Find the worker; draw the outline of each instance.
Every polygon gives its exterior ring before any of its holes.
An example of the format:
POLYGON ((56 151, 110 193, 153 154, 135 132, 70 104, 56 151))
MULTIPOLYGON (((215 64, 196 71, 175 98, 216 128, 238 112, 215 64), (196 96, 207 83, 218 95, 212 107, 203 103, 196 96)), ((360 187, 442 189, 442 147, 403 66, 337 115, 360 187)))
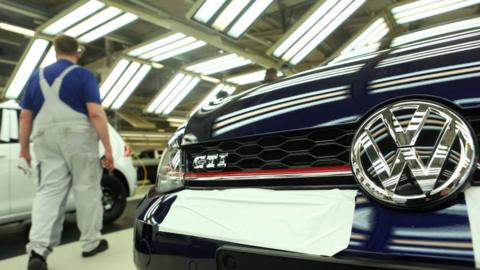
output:
POLYGON ((277 74, 277 70, 273 68, 268 68, 265 73, 265 77, 263 83, 266 83, 276 81, 278 78, 277 74))
POLYGON ((100 237, 103 220, 102 192, 101 187, 102 167, 111 172, 114 166, 109 138, 106 115, 101 105, 98 83, 94 74, 88 70, 77 65, 83 51, 75 38, 60 34, 54 41, 57 62, 33 73, 26 85, 21 103, 20 126, 20 159, 24 159, 31 167, 30 138, 33 142, 33 150, 37 161, 38 183, 32 209, 32 222, 27 249, 29 255, 28 270, 40 270, 47 269, 46 259, 53 247, 60 243, 66 201, 71 188, 74 194, 78 227, 81 233, 82 257, 89 257, 108 249, 108 242, 100 237), (105 148, 104 158, 100 161, 98 149, 98 137, 105 148))

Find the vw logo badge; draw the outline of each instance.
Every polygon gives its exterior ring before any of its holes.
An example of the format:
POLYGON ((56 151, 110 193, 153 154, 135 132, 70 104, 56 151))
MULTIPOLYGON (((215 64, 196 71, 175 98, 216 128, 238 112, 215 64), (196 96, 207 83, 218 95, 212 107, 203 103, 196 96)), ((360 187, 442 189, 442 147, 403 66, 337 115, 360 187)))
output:
POLYGON ((458 193, 463 190, 475 168, 476 154, 476 145, 471 129, 464 119, 448 107, 433 102, 418 100, 409 100, 394 103, 379 110, 366 119, 357 132, 353 141, 351 155, 352 170, 357 181, 361 188, 368 196, 385 205, 397 208, 416 210, 427 209, 454 199, 458 193))

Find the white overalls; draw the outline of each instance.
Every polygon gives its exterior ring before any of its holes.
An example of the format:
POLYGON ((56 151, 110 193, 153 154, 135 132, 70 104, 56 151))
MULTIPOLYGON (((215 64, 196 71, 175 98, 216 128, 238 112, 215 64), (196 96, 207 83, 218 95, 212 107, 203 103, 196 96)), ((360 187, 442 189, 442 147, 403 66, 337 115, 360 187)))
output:
POLYGON ((77 66, 73 65, 64 70, 51 86, 45 79, 43 69, 39 71, 40 79, 40 87, 45 100, 43 105, 34 120, 32 137, 34 145, 33 150, 38 161, 39 181, 32 209, 32 225, 29 236, 30 242, 27 246, 28 254, 33 250, 46 258, 51 251, 53 247, 59 244, 63 225, 65 207, 70 188, 72 188, 75 199, 77 220, 78 227, 81 233, 80 241, 84 252, 90 251, 97 247, 101 236, 100 231, 102 227, 103 209, 101 201, 102 194, 100 184, 102 173, 99 159, 98 146, 98 138, 95 130, 89 121, 87 116, 74 110, 61 100, 59 94, 64 77, 77 66))

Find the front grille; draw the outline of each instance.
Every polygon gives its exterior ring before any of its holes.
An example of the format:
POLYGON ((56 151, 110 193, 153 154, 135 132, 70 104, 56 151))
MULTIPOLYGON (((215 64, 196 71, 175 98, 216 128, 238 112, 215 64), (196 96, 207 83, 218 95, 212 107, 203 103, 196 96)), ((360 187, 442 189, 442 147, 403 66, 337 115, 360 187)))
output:
POLYGON ((185 148, 187 164, 187 171, 196 173, 211 172, 224 172, 303 168, 318 167, 336 165, 349 165, 350 145, 356 130, 354 127, 331 128, 325 128, 290 132, 279 134, 268 135, 244 138, 230 141, 216 142, 199 145, 190 146, 185 148), (192 165, 192 160, 198 156, 213 154, 217 154, 220 152, 228 153, 226 160, 227 167, 223 168, 209 169, 204 168, 200 169, 194 169, 192 165))

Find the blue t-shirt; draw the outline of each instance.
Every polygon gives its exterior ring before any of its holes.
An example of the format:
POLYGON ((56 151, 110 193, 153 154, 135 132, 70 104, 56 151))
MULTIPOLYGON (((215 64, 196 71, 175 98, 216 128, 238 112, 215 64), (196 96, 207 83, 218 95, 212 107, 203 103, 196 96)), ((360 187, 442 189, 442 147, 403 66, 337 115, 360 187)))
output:
MULTIPOLYGON (((101 104, 99 89, 95 75, 90 71, 82 67, 78 67, 70 71, 64 78, 60 90, 60 99, 75 111, 88 115, 86 104, 88 102, 101 104)), ((33 111, 35 117, 40 110, 44 102, 44 97, 41 91, 39 81, 39 72, 37 69, 31 76, 27 82, 23 92, 22 100, 20 106, 24 109, 33 111)), ((50 86, 54 81, 65 69, 73 64, 73 63, 67 60, 60 60, 55 63, 44 68, 44 76, 50 86)))

